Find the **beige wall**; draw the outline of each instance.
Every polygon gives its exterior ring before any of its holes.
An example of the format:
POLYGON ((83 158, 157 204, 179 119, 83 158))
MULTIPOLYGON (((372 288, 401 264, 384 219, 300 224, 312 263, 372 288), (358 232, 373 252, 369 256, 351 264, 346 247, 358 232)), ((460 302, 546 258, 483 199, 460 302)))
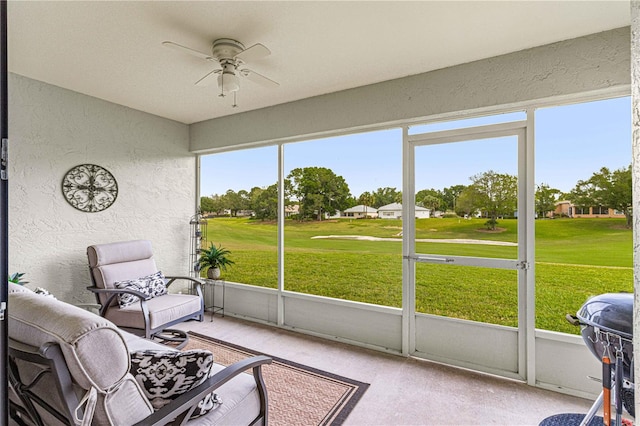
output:
POLYGON ((223 117, 191 125, 191 151, 200 152, 239 145, 322 135, 332 131, 376 125, 471 110, 477 110, 546 98, 563 96, 630 85, 630 45, 629 28, 622 28, 566 41, 408 77, 301 100, 258 110, 223 117))
POLYGON ((86 247, 91 244, 141 238, 151 239, 160 269, 166 274, 184 274, 188 271, 189 217, 194 213, 195 197, 195 157, 188 152, 188 126, 26 78, 11 74, 9 79, 10 197, 10 272, 25 272, 30 288, 45 287, 61 299, 72 302, 93 301, 91 294, 84 288, 90 284, 86 263, 86 247), (96 213, 85 213, 75 209, 62 197, 61 184, 64 174, 73 167, 85 163, 97 164, 109 170, 118 181, 119 193, 114 204, 106 210, 96 213))
MULTIPOLYGON (((631 28, 632 66, 631 70, 632 90, 632 150, 633 210, 637 213, 633 215, 634 279, 634 306, 633 329, 633 342, 640 342, 640 214, 636 214, 640 211, 640 2, 631 0, 631 28)), ((634 370, 635 395, 640 395, 640 363, 636 361, 634 370)), ((634 344, 634 359, 640 359, 640 344, 634 344)), ((635 398, 635 412, 640 413, 640 398, 635 398)))

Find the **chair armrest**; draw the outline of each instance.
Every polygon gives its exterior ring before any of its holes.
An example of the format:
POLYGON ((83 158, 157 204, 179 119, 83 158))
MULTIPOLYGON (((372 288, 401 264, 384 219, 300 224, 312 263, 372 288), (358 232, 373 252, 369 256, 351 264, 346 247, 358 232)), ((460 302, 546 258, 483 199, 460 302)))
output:
POLYGON ((103 289, 95 287, 87 287, 87 289, 95 293, 103 293, 107 294, 111 293, 116 295, 125 293, 127 294, 131 294, 141 299, 147 300, 151 298, 150 296, 141 292, 135 290, 125 289, 103 289))
POLYGON ((188 276, 165 276, 165 278, 169 279, 168 285, 174 281, 179 279, 188 280, 197 283, 203 284, 205 282, 201 279, 188 276))
POLYGON ((267 401, 265 384, 262 379, 261 370, 262 365, 270 364, 273 360, 266 356, 261 355, 248 358, 230 365, 209 378, 199 386, 180 396, 135 425, 138 426, 173 424, 184 424, 188 421, 188 417, 206 395, 218 388, 240 374, 249 369, 253 369, 253 373, 260 395, 263 400, 262 414, 266 416, 266 405, 267 401), (170 421, 175 418, 174 422, 170 421))
POLYGON ((152 297, 141 292, 135 290, 125 289, 104 289, 92 286, 86 288, 96 294, 110 294, 110 295, 104 304, 101 304, 101 308, 99 310, 99 315, 104 317, 104 315, 111 306, 113 301, 117 295, 122 294, 131 294, 135 296, 140 300, 141 307, 146 319, 148 316, 148 310, 145 301, 150 299, 152 297))
POLYGON ((168 281, 166 285, 167 288, 174 282, 177 280, 184 280, 191 281, 195 286, 197 294, 202 298, 202 286, 204 285, 204 281, 201 279, 196 278, 187 276, 165 276, 165 278, 169 280, 168 281))

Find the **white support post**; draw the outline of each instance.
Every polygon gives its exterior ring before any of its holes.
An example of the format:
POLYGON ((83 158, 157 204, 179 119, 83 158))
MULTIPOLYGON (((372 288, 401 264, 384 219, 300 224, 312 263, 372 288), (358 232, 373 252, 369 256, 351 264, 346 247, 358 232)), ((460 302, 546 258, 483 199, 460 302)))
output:
POLYGON ((415 254, 415 164, 414 146, 409 142, 408 127, 404 126, 403 131, 403 162, 402 166, 403 172, 403 266, 402 293, 402 354, 406 356, 415 351, 415 262, 411 259, 415 254))
POLYGON ((200 189, 201 183, 201 155, 197 153, 195 160, 196 169, 195 178, 195 210, 196 214, 200 209, 201 205, 201 199, 200 201, 201 195, 200 189))
POLYGON ((532 386, 536 385, 535 332, 535 213, 535 139, 534 135, 535 125, 535 110, 531 107, 527 112, 527 125, 525 133, 525 157, 526 191, 525 195, 526 201, 525 214, 519 220, 525 220, 525 243, 520 245, 525 249, 524 258, 529 266, 524 272, 525 306, 524 321, 525 349, 524 358, 527 383, 532 386))
POLYGON ((283 297, 284 285, 284 227, 285 215, 284 172, 284 145, 279 143, 278 148, 278 212, 277 216, 278 228, 277 232, 278 270, 277 278, 278 282, 277 307, 277 322, 278 326, 284 326, 284 301, 283 297))
MULTIPOLYGON (((634 360, 640 360, 640 332, 640 2, 633 0, 631 4, 631 64, 632 112, 632 171, 633 201, 633 257, 634 279, 634 313, 633 322, 634 360)), ((640 395, 640 362, 635 362, 634 372, 635 395, 640 395)), ((635 412, 640 413, 640 398, 635 397, 635 412)))

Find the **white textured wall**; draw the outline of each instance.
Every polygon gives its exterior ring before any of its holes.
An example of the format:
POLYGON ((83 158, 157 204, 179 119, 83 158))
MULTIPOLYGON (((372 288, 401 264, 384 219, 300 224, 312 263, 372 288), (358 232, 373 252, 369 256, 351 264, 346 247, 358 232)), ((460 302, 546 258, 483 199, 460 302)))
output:
POLYGON ((271 107, 196 123, 191 126, 191 150, 195 152, 236 145, 298 137, 360 126, 368 126, 397 121, 508 104, 602 89, 629 84, 629 28, 622 28, 540 47, 399 79, 301 100, 271 107))
MULTIPOLYGON (((631 73, 632 95, 632 167, 633 189, 633 226, 634 290, 634 317, 633 321, 634 337, 634 360, 640 360, 640 339, 640 213, 640 94, 640 1, 631 1, 631 73)), ((636 361, 634 365, 635 389, 635 412, 640 414, 640 362, 636 361)))
POLYGON ((151 240, 158 265, 165 274, 184 274, 188 271, 189 219, 195 209, 195 157, 188 152, 189 126, 12 74, 9 79, 10 197, 10 272, 26 272, 30 289, 39 286, 47 288, 62 300, 93 302, 92 294, 84 288, 90 284, 86 260, 86 247, 91 244, 141 238, 151 240), (119 192, 116 202, 104 212, 85 213, 75 209, 62 197, 61 184, 64 175, 70 168, 83 163, 99 164, 111 172, 118 182, 119 192))

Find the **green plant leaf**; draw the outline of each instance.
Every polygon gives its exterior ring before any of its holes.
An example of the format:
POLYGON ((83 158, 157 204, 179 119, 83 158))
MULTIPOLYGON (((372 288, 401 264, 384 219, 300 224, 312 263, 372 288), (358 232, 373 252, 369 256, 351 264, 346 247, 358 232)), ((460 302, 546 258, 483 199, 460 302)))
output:
POLYGON ((8 277, 8 281, 19 285, 24 285, 29 283, 27 281, 23 281, 22 278, 25 274, 26 273, 17 273, 11 274, 8 277))
POLYGON ((203 271, 205 271, 210 268, 219 268, 226 271, 227 267, 236 263, 227 257, 232 253, 220 245, 216 247, 214 243, 211 243, 209 248, 201 249, 201 253, 199 263, 203 271))

